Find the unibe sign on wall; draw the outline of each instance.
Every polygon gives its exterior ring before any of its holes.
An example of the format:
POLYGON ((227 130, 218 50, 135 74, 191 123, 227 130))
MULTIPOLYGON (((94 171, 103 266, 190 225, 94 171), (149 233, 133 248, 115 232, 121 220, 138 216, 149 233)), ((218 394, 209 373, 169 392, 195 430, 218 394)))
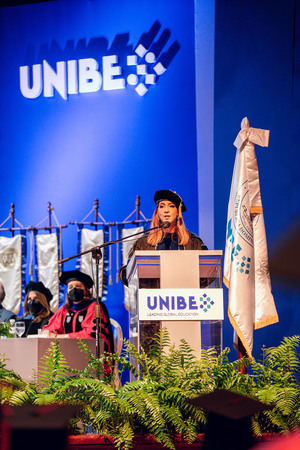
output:
POLYGON ((126 55, 124 67, 120 64, 120 57, 116 54, 102 56, 99 60, 92 58, 83 58, 64 61, 57 61, 54 68, 45 58, 41 64, 25 65, 19 67, 20 89, 23 96, 29 99, 34 99, 42 95, 46 97, 54 97, 55 90, 65 101, 68 95, 96 92, 102 89, 104 91, 120 89, 124 89, 128 86, 133 86, 138 95, 144 96, 151 86, 155 85, 159 77, 165 73, 168 66, 180 47, 176 40, 167 51, 163 51, 166 39, 170 34, 169 30, 164 31, 157 42, 152 44, 160 24, 155 22, 148 33, 143 34, 134 52, 126 55))

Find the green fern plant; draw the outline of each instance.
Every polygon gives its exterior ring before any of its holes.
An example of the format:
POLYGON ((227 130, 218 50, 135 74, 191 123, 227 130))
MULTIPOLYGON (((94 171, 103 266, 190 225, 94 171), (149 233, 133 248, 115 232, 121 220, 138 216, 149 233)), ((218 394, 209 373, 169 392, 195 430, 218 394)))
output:
POLYGON ((262 401, 273 406, 272 410, 264 412, 257 419, 255 424, 258 435, 265 431, 278 431, 283 432, 297 429, 300 424, 300 386, 296 376, 299 375, 300 359, 297 351, 300 341, 300 336, 293 336, 291 337, 285 337, 279 346, 270 348, 263 348, 263 358, 261 362, 251 361, 250 365, 252 372, 253 382, 251 392, 252 395, 262 401))
POLYGON ((49 347, 45 354, 41 359, 38 371, 38 377, 40 386, 43 386, 42 390, 44 394, 46 393, 50 394, 54 392, 59 384, 64 382, 66 377, 70 376, 73 371, 69 366, 64 356, 61 351, 59 345, 58 340, 51 342, 49 347))
POLYGON ((81 406, 80 418, 85 429, 90 423, 95 431, 102 434, 109 434, 115 438, 116 445, 121 448, 129 448, 132 444, 133 437, 135 432, 152 433, 158 441, 168 448, 174 448, 172 433, 181 433, 190 442, 195 439, 200 423, 204 423, 205 415, 186 401, 189 395, 185 385, 184 390, 179 389, 183 374, 187 380, 192 367, 194 359, 192 351, 184 341, 180 350, 175 350, 171 345, 169 353, 167 348, 169 338, 163 329, 156 338, 150 357, 143 352, 138 353, 136 349, 129 341, 125 342, 123 355, 102 355, 100 359, 95 358, 89 351, 84 343, 80 343, 80 347, 88 356, 88 366, 82 371, 72 371, 71 375, 65 375, 69 370, 59 349, 59 344, 55 342, 44 357, 43 366, 40 372, 46 385, 41 391, 35 402, 42 401, 51 394, 51 402, 67 402, 81 406), (127 383, 119 388, 115 388, 111 370, 105 377, 105 372, 114 364, 129 368, 135 375, 139 375, 136 369, 128 360, 129 355, 135 357, 141 367, 141 379, 131 383, 127 383), (99 372, 104 376, 99 378, 99 372))
MULTIPOLYGON (((39 372, 39 384, 28 384, 16 377, 15 386, 2 397, 2 402, 13 404, 31 403, 36 404, 65 403, 78 405, 80 409, 77 418, 72 419, 72 427, 77 433, 79 422, 84 432, 90 425, 95 433, 113 436, 116 448, 127 449, 132 447, 135 433, 150 433, 166 448, 174 449, 173 435, 181 434, 187 442, 193 442, 206 420, 205 412, 191 405, 187 400, 194 397, 220 388, 227 389, 251 396, 271 405, 272 409, 252 418, 253 432, 257 435, 267 431, 283 432, 297 428, 300 424, 300 400, 299 385, 296 375, 300 365, 297 349, 300 342, 299 336, 284 339, 278 347, 263 349, 263 360, 246 359, 230 362, 228 357, 229 348, 218 355, 214 349, 203 350, 200 358, 196 358, 193 351, 187 342, 183 340, 177 349, 172 345, 166 330, 162 329, 154 338, 148 354, 141 348, 140 353, 131 342, 125 340, 122 354, 103 354, 98 360, 83 342, 79 342, 80 350, 85 353, 87 360, 87 367, 81 371, 70 369, 59 347, 59 341, 53 342, 43 359, 39 372), (121 374, 126 368, 137 377, 136 381, 120 385, 115 382, 115 366, 121 374), (240 370, 242 366, 247 366, 249 372, 245 374, 240 370), (130 361, 135 361, 138 368, 130 361)), ((0 382, 11 375, 5 367, 5 361, 0 359, 0 382)))
POLYGON ((7 359, 4 355, 0 355, 0 404, 4 404, 9 403, 10 400, 15 391, 20 391, 24 390, 27 385, 27 383, 18 375, 12 370, 7 368, 6 363, 7 359))

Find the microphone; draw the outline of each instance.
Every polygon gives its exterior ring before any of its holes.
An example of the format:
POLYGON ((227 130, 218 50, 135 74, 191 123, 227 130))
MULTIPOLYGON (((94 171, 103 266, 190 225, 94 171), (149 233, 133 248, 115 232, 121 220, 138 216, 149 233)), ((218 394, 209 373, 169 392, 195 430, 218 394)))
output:
POLYGON ((164 221, 160 227, 163 229, 169 228, 170 224, 170 222, 166 221, 165 222, 164 221))

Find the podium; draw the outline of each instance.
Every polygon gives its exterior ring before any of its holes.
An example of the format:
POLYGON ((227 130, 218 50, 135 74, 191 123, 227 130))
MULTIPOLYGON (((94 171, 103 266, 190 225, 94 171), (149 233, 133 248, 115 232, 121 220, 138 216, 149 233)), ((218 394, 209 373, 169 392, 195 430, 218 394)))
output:
POLYGON ((144 251, 139 250, 134 253, 127 266, 127 271, 129 302, 129 339, 139 350, 142 345, 147 354, 153 336, 163 327, 167 329, 172 343, 177 347, 183 337, 194 351, 196 356, 200 356, 201 348, 215 347, 219 353, 222 349, 222 321, 224 317, 223 308, 223 296, 221 270, 222 250, 144 251))

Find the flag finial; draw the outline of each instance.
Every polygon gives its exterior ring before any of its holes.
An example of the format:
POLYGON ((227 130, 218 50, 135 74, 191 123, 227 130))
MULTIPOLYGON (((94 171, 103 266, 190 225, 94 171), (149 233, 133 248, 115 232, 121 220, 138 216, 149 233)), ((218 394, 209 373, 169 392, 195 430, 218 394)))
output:
POLYGON ((269 130, 265 130, 261 129, 253 128, 249 126, 249 121, 247 117, 244 117, 241 123, 241 129, 238 134, 234 142, 234 146, 240 150, 246 141, 250 142, 251 144, 255 144, 264 147, 268 147, 269 139, 269 130))
POLYGON ((250 126, 249 121, 247 117, 244 117, 242 120, 241 125, 241 129, 245 128, 249 128, 250 126))

